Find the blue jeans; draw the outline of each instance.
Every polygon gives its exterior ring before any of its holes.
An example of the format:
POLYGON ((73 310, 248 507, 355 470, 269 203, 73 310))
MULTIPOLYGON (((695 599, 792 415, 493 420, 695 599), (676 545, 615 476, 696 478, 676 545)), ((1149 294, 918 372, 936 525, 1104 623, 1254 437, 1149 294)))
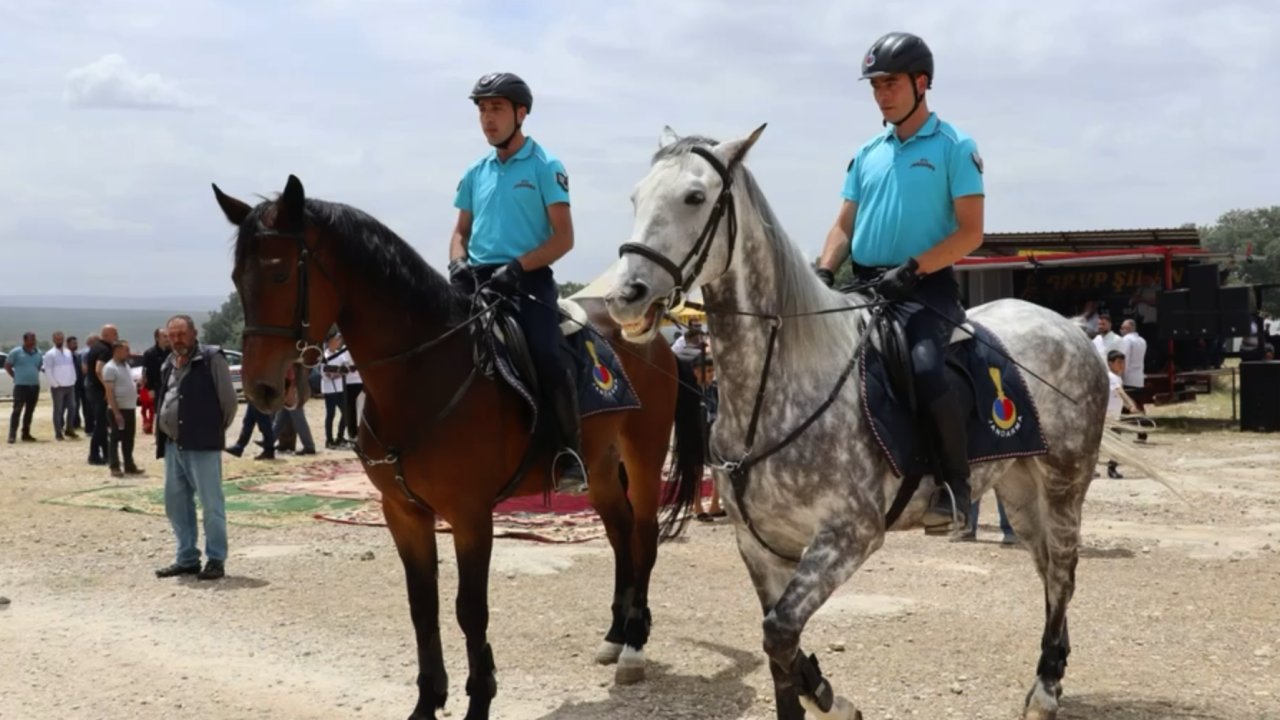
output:
MULTIPOLYGON (((1009 521, 1003 504, 997 499, 997 506, 999 518, 999 525, 1005 537, 1015 537, 1014 531, 1009 521)), ((980 510, 980 502, 973 502, 969 531, 976 532, 980 510)))
POLYGON ((198 564, 201 556, 197 547, 198 533, 195 499, 198 494, 203 511, 203 521, 205 536, 205 554, 209 560, 225 561, 227 557, 227 528, 222 481, 222 459, 220 451, 182 451, 170 440, 165 449, 165 508, 178 542, 176 561, 179 565, 190 566, 198 564))

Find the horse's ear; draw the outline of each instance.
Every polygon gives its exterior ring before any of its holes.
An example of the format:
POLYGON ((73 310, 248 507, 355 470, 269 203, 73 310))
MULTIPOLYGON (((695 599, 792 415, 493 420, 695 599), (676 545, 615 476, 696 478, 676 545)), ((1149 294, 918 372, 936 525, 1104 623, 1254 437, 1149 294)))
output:
POLYGON ((277 228, 285 227, 302 223, 305 216, 305 192, 301 181, 295 176, 291 174, 289 177, 283 192, 277 201, 277 207, 276 224, 277 228))
POLYGON ((251 207, 245 203, 222 192, 216 184, 211 184, 215 197, 225 216, 231 224, 239 227, 249 215, 251 211, 251 207))
POLYGON ((659 141, 659 149, 665 148, 675 143, 680 139, 677 133, 667 124, 661 131, 659 141))
POLYGON ((714 151, 717 156, 728 168, 740 164, 763 132, 767 125, 766 123, 758 127, 747 137, 721 143, 715 146, 714 151))

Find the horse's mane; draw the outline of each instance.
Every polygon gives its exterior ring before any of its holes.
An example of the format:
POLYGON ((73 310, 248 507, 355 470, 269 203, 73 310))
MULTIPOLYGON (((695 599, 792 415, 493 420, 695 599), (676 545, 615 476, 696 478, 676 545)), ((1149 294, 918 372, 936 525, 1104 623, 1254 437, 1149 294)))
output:
MULTIPOLYGON (((340 263, 358 275, 377 279, 376 287, 385 290, 394 301, 426 314, 449 314, 457 309, 461 299, 444 277, 430 266, 413 247, 376 219, 361 210, 343 204, 307 198, 304 204, 307 218, 334 235, 332 247, 340 263)), ((240 228, 236 242, 235 261, 239 267, 249 254, 255 252, 261 240, 258 233, 263 217, 273 204, 271 200, 255 207, 240 228)))
MULTIPOLYGON (((765 244, 771 255, 767 258, 777 274, 772 303, 755 309, 785 316, 837 307, 851 302, 862 302, 866 299, 858 295, 838 296, 831 293, 816 279, 812 265, 789 237, 777 219, 759 184, 749 169, 740 163, 735 170, 735 182, 743 191, 760 218, 765 244)), ((856 313, 850 312, 809 318, 793 322, 783 322, 789 351, 802 358, 827 356, 852 336, 848 329, 853 325, 856 313)), ((657 151, 652 162, 688 155, 694 146, 713 147, 718 141, 702 136, 693 135, 682 137, 657 151)))

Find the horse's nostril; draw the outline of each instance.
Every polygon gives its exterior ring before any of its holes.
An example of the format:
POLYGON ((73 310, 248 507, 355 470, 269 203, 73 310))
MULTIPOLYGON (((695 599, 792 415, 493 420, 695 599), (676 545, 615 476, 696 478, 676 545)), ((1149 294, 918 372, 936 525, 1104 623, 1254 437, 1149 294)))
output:
POLYGON ((647 287, 644 283, 638 282, 633 282, 626 285, 622 294, 623 298, 626 302, 633 302, 639 299, 645 294, 647 287))

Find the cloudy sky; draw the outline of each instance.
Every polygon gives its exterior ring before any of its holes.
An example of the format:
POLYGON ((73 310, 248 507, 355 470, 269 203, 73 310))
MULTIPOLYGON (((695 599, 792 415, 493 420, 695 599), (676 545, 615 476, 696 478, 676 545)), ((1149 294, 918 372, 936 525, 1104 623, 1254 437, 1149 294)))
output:
POLYGON ((467 93, 476 76, 495 69, 515 70, 531 83, 537 100, 526 130, 565 162, 571 175, 578 248, 558 267, 560 279, 588 281, 606 267, 630 229, 629 191, 644 173, 662 125, 727 139, 769 122, 750 162, 792 238, 814 255, 835 213, 845 167, 854 150, 881 127, 868 88, 856 81, 860 59, 873 38, 890 29, 908 29, 925 36, 938 58, 932 108, 977 139, 986 165, 988 229, 1018 231, 1165 226, 1209 222, 1226 209, 1280 203, 1279 97, 1272 88, 1280 59, 1280 3, 1116 0, 1045 4, 1011 0, 854 3, 847 0, 542 0, 525 3, 484 0, 267 0, 251 3, 212 0, 0 1, 0 294, 195 295, 222 295, 230 290, 229 229, 211 197, 210 181, 242 199, 280 191, 289 172, 299 175, 311 196, 353 204, 380 218, 441 268, 455 213, 451 198, 461 172, 486 149, 467 93))

